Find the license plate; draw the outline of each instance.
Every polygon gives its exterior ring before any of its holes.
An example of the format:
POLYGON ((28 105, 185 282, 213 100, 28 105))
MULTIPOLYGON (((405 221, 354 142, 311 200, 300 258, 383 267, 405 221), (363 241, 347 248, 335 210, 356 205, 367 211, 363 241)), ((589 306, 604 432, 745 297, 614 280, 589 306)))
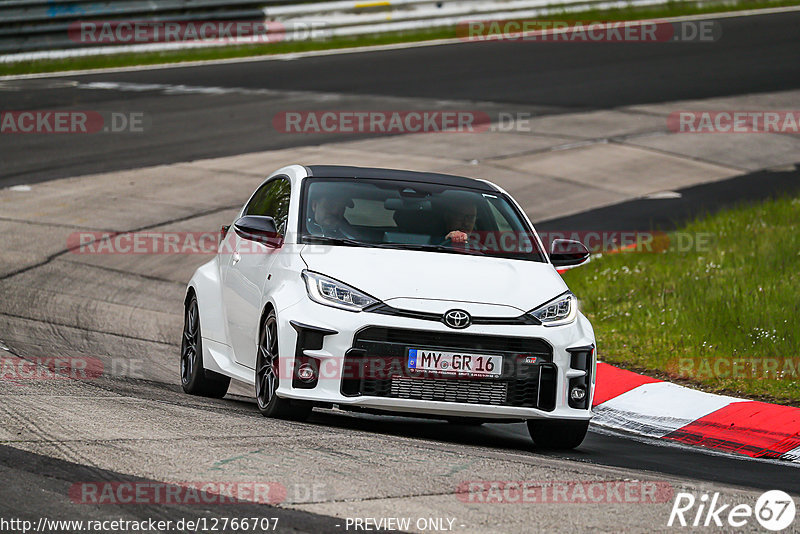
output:
POLYGON ((409 370, 428 371, 436 371, 451 374, 477 375, 488 376, 499 376, 502 372, 502 356, 497 355, 475 354, 411 348, 408 352, 408 366, 409 370))

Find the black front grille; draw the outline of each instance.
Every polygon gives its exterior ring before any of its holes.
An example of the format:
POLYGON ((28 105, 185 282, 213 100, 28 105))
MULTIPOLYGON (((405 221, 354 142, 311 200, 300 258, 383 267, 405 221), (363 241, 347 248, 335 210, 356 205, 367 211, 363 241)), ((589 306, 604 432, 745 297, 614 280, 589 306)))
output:
POLYGON ((496 381, 492 382, 467 380, 447 379, 425 379, 405 377, 392 377, 390 384, 391 397, 399 398, 451 402, 497 405, 505 405, 507 398, 507 384, 496 381))
POLYGON ((546 341, 536 338, 510 337, 397 329, 378 327, 368 327, 357 333, 352 348, 345 356, 344 374, 341 391, 346 396, 369 396, 506 406, 529 407, 550 411, 555 408, 556 382, 556 368, 552 361, 552 348, 546 341), (421 348, 503 355, 503 369, 499 376, 448 377, 436 372, 407 369, 408 348, 421 348))
POLYGON ((500 352, 508 352, 540 356, 548 361, 552 361, 552 347, 544 340, 537 338, 511 337, 474 334, 442 332, 376 327, 368 327, 355 334, 354 347, 359 342, 371 342, 395 344, 406 346, 445 348, 451 349, 500 352))

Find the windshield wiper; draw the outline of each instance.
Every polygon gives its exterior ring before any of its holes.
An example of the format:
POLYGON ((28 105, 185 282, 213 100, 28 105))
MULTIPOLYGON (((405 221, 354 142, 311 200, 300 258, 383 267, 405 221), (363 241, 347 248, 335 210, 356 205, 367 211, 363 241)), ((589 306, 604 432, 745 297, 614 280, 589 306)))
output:
POLYGON ((351 239, 347 238, 343 238, 327 236, 305 235, 303 237, 308 240, 320 242, 324 244, 340 245, 353 246, 372 246, 372 244, 351 239))
POLYGON ((350 246, 388 248, 398 248, 391 244, 379 243, 363 241, 359 241, 348 238, 343 238, 327 236, 304 235, 304 238, 310 241, 317 241, 318 243, 325 244, 350 246))
POLYGON ((448 253, 478 253, 482 255, 485 253, 479 249, 475 248, 467 249, 444 245, 438 245, 430 244, 426 245, 422 244, 394 244, 398 248, 404 248, 412 250, 423 251, 450 252, 448 253))
POLYGON ((303 237, 310 242, 316 242, 320 244, 325 244, 351 246, 382 248, 405 250, 445 252, 454 253, 477 253, 484 255, 483 251, 474 248, 470 249, 461 249, 443 245, 395 243, 379 243, 358 241, 352 239, 327 236, 305 235, 303 237))

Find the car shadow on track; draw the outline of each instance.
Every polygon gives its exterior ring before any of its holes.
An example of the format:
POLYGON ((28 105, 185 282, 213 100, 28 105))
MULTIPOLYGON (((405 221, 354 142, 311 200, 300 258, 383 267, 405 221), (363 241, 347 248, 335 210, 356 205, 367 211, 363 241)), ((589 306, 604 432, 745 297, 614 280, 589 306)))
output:
MULTIPOLYGON (((445 444, 466 445, 491 448, 503 451, 524 452, 548 455, 556 455, 557 453, 536 446, 531 439, 524 423, 487 423, 480 426, 448 422, 443 420, 389 415, 379 415, 316 409, 308 422, 331 427, 363 431, 381 435, 433 440, 445 444)), ((577 450, 573 454, 580 456, 585 454, 577 450)))
MULTIPOLYGON (((306 423, 286 423, 311 428, 315 426, 361 431, 389 437, 398 437, 433 441, 444 447, 464 445, 484 448, 499 455, 559 458, 614 468, 622 468, 659 475, 692 479, 756 489, 777 489, 800 494, 800 479, 797 474, 799 467, 785 463, 756 461, 750 458, 712 453, 676 444, 652 443, 621 435, 613 435, 591 429, 582 445, 571 451, 550 451, 536 447, 528 435, 526 426, 522 423, 499 424, 489 423, 479 426, 460 425, 441 420, 389 415, 378 415, 322 409, 316 409, 306 423)), ((224 402, 236 403, 236 410, 257 412, 254 400, 245 397, 229 396, 224 402)))

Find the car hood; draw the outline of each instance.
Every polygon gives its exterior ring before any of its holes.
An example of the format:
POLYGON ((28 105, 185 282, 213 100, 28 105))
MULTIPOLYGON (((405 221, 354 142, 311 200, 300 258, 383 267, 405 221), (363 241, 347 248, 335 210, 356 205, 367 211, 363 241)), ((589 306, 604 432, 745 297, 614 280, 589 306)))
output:
POLYGON ((393 299, 418 299, 511 306, 522 312, 528 311, 567 291, 567 286, 551 264, 529 261, 460 254, 344 246, 308 245, 302 249, 301 256, 310 270, 335 278, 382 301, 393 299))

